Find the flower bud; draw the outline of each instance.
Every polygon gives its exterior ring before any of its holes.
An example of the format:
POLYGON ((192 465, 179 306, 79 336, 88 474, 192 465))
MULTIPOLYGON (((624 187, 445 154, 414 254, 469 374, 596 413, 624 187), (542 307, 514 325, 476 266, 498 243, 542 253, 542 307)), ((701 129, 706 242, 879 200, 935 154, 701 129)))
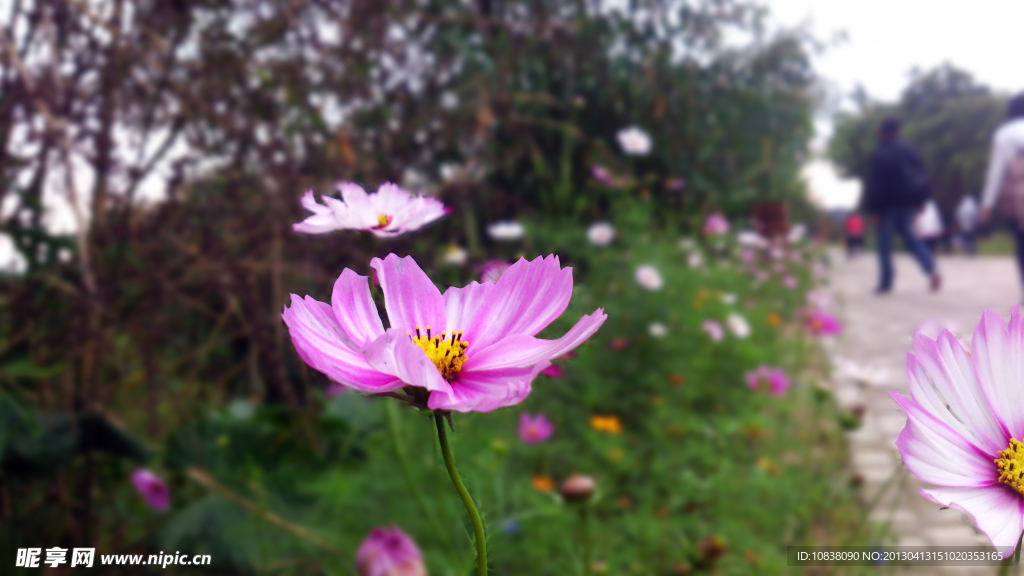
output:
POLYGON ((570 477, 563 481, 560 487, 560 492, 566 502, 572 502, 572 503, 588 501, 593 495, 596 485, 594 479, 588 476, 573 473, 570 477))
POLYGON ((427 576, 421 553, 412 539, 396 526, 385 528, 374 528, 358 549, 356 561, 360 576, 427 576))

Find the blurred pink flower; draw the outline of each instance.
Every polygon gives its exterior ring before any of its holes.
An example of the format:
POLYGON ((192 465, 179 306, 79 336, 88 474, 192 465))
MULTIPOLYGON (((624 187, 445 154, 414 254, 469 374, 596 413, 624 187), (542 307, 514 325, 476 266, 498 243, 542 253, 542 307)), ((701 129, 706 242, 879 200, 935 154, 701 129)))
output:
POLYGON ((343 386, 364 392, 385 393, 408 387, 423 388, 428 395, 427 406, 431 410, 488 411, 519 403, 530 393, 532 380, 555 359, 583 343, 598 330, 607 317, 602 308, 578 321, 561 339, 541 340, 534 336, 562 314, 572 297, 572 268, 561 268, 557 256, 516 261, 496 283, 472 283, 462 288, 449 288, 443 295, 411 257, 400 258, 392 253, 382 260, 376 257, 370 262, 379 279, 391 328, 385 330, 369 291, 367 278, 345 268, 334 287, 331 304, 295 295, 282 315, 299 356, 309 365, 343 386))
POLYGON ((798 283, 797 279, 791 275, 787 275, 782 281, 784 286, 791 289, 796 287, 798 283))
POLYGON ((805 326, 815 335, 832 335, 840 333, 843 329, 842 323, 834 316, 820 310, 815 309, 810 311, 805 315, 804 322, 805 326))
POLYGON ((708 319, 703 322, 702 326, 702 330, 709 335, 709 336, 713 341, 718 342, 722 340, 724 336, 724 329, 720 323, 714 320, 708 319))
POLYGON ((778 395, 782 395, 787 391, 790 384, 789 379, 783 370, 770 367, 766 365, 762 365, 747 374, 746 379, 748 386, 753 390, 766 389, 773 394, 778 395))
POLYGON ((919 490, 922 496, 938 505, 966 512, 997 549, 1008 555, 1018 542, 1024 525, 1024 446, 1024 412, 1021 408, 1020 382, 1024 382, 1024 327, 1019 304, 1011 308, 1009 324, 991 310, 984 310, 968 351, 949 330, 942 330, 936 340, 918 332, 913 339, 913 351, 905 356, 911 399, 894 392, 889 393, 907 416, 906 425, 895 442, 908 471, 930 486, 919 490))
POLYGON ((148 506, 158 510, 164 510, 168 509, 170 503, 168 486, 163 480, 152 472, 146 469, 137 469, 132 473, 131 480, 136 490, 142 497, 148 506))
POLYGON ((387 528, 375 527, 359 546, 356 556, 356 563, 360 576, 428 576, 421 553, 413 540, 395 525, 387 528))
POLYGON ((520 414, 520 419, 518 431, 520 437, 523 442, 530 443, 537 443, 542 442, 550 438, 554 431, 554 426, 543 413, 539 413, 532 415, 524 412, 520 414))
POLYGON ((554 378, 558 378, 562 376, 564 372, 564 370, 560 365, 556 364, 552 364, 540 372, 549 377, 554 378))
POLYGON ((301 201, 302 205, 314 214, 303 221, 292 226, 294 230, 305 233, 318 234, 339 230, 366 230, 380 237, 390 237, 415 230, 445 215, 445 206, 435 198, 416 196, 392 183, 383 184, 376 193, 368 194, 359 185, 349 182, 344 182, 337 185, 344 201, 322 195, 323 204, 317 204, 312 191, 307 191, 301 201))
POLYGON ((670 190, 675 191, 682 190, 686 185, 685 179, 681 178, 669 178, 666 182, 666 187, 670 190))
POLYGON ((728 233, 729 229, 729 223, 720 212, 714 212, 707 217, 703 227, 703 233, 706 235, 716 235, 728 233))
POLYGON ((635 272, 635 281, 641 286, 649 290, 660 290, 664 285, 664 280, 658 269, 652 265, 648 264, 638 266, 635 272))
POLYGON ((619 182, 618 178, 611 174, 611 172, 601 165, 595 164, 591 166, 591 174, 597 181, 610 187, 616 187, 619 182))
POLYGON ((814 308, 827 308, 831 303, 831 296, 825 290, 815 289, 807 292, 806 297, 807 303, 814 308))
POLYGON ((743 263, 748 264, 753 263, 756 257, 755 251, 749 248, 743 248, 740 253, 740 259, 743 263))
POLYGON ((485 282, 496 283, 504 273, 510 266, 509 262, 493 260, 484 264, 480 270, 481 277, 481 282, 485 282))

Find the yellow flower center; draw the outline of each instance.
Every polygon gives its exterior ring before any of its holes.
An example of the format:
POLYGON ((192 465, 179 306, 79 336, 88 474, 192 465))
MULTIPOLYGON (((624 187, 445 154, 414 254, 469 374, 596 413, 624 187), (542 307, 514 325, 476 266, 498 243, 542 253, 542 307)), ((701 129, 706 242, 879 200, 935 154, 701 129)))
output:
POLYGON ((448 337, 444 331, 437 335, 431 335, 431 327, 427 326, 425 334, 421 333, 420 326, 415 326, 416 334, 409 333, 413 343, 422 348, 443 377, 450 380, 461 371, 462 366, 468 358, 465 352, 468 346, 468 341, 462 339, 462 331, 453 332, 448 337))
POLYGON ((388 214, 382 213, 378 213, 378 224, 377 228, 383 228, 387 226, 391 222, 392 218, 388 214))
POLYGON ((1009 447, 997 453, 1001 456, 994 461, 1000 474, 999 481, 1011 487, 1020 494, 1024 495, 1024 442, 1011 438, 1009 442, 1009 447))

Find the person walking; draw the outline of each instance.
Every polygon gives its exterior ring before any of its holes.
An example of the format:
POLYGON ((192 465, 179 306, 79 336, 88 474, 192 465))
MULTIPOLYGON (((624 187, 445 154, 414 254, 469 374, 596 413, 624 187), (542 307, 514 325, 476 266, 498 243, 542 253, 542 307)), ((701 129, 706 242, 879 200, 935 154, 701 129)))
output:
POLYGON ((879 145, 871 155, 866 189, 863 199, 864 210, 874 215, 880 266, 880 276, 876 294, 886 294, 892 290, 894 275, 892 259, 892 239, 894 233, 901 235, 905 246, 929 278, 931 291, 940 290, 942 280, 931 252, 913 230, 915 216, 930 198, 930 188, 921 157, 915 149, 900 138, 901 123, 898 118, 888 117, 881 123, 878 134, 879 145))
POLYGON ((944 232, 944 227, 940 213, 934 200, 928 200, 925 204, 922 210, 918 213, 914 223, 914 230, 917 235, 933 254, 937 253, 939 244, 944 232))
POLYGON ((859 253, 864 247, 864 220, 860 213, 854 211, 847 216, 844 225, 847 250, 847 256, 850 260, 859 253))
POLYGON ((959 204, 956 211, 956 218, 959 231, 959 235, 963 244, 966 254, 973 256, 976 254, 976 236, 980 215, 980 210, 977 202, 971 194, 966 194, 959 204))
POLYGON ((1011 99, 1008 109, 1007 121, 998 128, 993 138, 993 144, 982 199, 981 221, 986 224, 990 219, 994 207, 1002 214, 1008 221, 1015 241, 1016 257, 1022 280, 1024 283, 1024 92, 1011 99))

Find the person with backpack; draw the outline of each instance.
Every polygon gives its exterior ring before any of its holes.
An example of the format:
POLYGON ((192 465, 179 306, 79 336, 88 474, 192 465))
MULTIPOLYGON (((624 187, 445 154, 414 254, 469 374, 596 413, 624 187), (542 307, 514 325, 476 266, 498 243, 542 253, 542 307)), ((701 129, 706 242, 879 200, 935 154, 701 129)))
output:
POLYGON ((876 294, 886 294, 892 290, 894 275, 892 259, 892 239, 894 233, 901 235, 905 246, 928 276, 931 290, 936 292, 941 286, 941 276, 937 270, 935 261, 931 252, 914 231, 915 216, 930 198, 930 187, 923 163, 917 151, 900 138, 901 121, 897 118, 888 116, 880 125, 878 134, 879 144, 871 156, 863 203, 864 210, 874 215, 880 266, 880 277, 876 294))
POLYGON ((985 185, 982 195, 981 219, 983 223, 988 223, 994 207, 1009 222, 1015 240, 1017 264, 1024 282, 1024 92, 1013 98, 1010 102, 1008 108, 1007 120, 995 133, 985 185))

